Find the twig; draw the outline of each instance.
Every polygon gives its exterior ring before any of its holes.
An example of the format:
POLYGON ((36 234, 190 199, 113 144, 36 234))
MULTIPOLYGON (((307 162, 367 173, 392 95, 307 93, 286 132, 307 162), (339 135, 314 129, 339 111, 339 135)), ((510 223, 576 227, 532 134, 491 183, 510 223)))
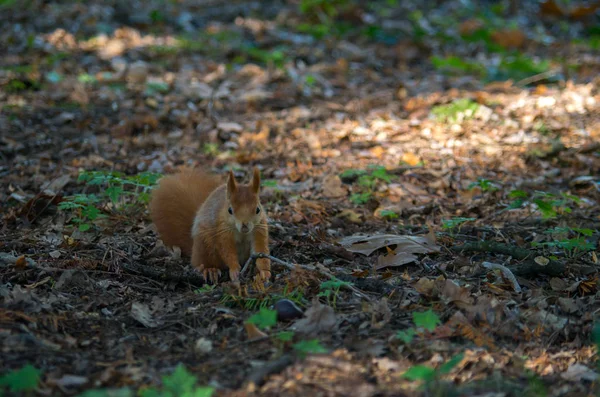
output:
POLYGON ((257 386, 261 386, 264 382, 266 378, 270 375, 280 372, 290 365, 295 361, 291 355, 284 355, 276 360, 269 362, 253 371, 248 377, 247 383, 253 383, 257 386))
POLYGON ((515 276, 510 269, 503 265, 489 262, 482 262, 482 266, 489 269, 497 269, 501 271, 507 279, 511 281, 514 291, 520 293, 522 290, 515 276))
MULTIPOLYGON (((311 271, 315 271, 321 275, 331 278, 335 278, 336 277, 326 269, 312 266, 297 264, 294 265, 267 254, 261 253, 256 253, 251 255, 249 259, 246 262, 239 275, 243 277, 250 267, 250 264, 254 262, 258 258, 265 258, 270 260, 289 269, 289 270, 293 270, 297 266, 306 270, 311 271)), ((369 302, 373 302, 371 298, 363 292, 350 284, 343 284, 344 287, 358 295, 369 302)))
POLYGON ((557 70, 548 70, 550 71, 543 72, 523 79, 515 83, 514 85, 518 87, 522 87, 532 83, 540 81, 553 76, 557 74, 557 70))

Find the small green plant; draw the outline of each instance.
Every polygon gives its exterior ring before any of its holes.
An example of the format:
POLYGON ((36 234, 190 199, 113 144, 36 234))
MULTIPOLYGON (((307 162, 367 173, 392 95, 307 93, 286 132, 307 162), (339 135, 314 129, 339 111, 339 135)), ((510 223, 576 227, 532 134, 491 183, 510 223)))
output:
POLYGON ((336 306, 337 298, 339 294, 340 289, 345 286, 351 285, 353 283, 343 281, 335 278, 332 278, 331 280, 320 283, 320 291, 318 295, 320 297, 326 297, 328 304, 334 307, 336 306))
POLYGON ((568 214, 572 212, 570 205, 579 204, 581 200, 578 197, 564 193, 558 195, 550 193, 537 191, 533 197, 533 202, 541 212, 544 219, 554 218, 559 215, 568 214))
POLYGON ((262 307, 259 312, 251 316, 247 321, 247 322, 255 325, 259 328, 264 329, 268 329, 273 326, 277 323, 277 311, 262 307))
POLYGON ((462 98, 456 100, 449 104, 444 105, 440 105, 433 107, 431 113, 438 121, 455 123, 463 121, 474 117, 479 107, 479 104, 467 98, 462 98))
POLYGON ((7 388, 11 393, 22 392, 31 392, 37 388, 40 380, 41 371, 33 366, 28 364, 20 369, 11 371, 5 374, 0 377, 0 396, 3 392, 3 389, 7 388))
POLYGON ((244 297, 225 293, 221 299, 221 303, 233 306, 241 307, 247 310, 258 310, 262 308, 267 308, 276 302, 281 299, 288 299, 300 306, 306 306, 307 301, 301 289, 297 288, 289 291, 287 285, 281 294, 272 294, 255 297, 244 297))
POLYGON ((296 334, 292 331, 280 331, 280 332, 276 334, 276 338, 281 341, 284 342, 288 342, 292 341, 295 335, 296 334))
POLYGON ((395 336, 406 344, 411 343, 415 336, 422 335, 423 331, 427 331, 432 332, 441 322, 439 316, 431 309, 424 312, 413 312, 413 319, 414 327, 409 328, 398 332, 395 336))
POLYGON ((450 56, 443 58, 434 56, 430 59, 434 67, 439 70, 448 73, 460 73, 483 74, 484 70, 481 65, 470 61, 467 61, 455 56, 450 56))
POLYGON ((573 258, 596 248, 595 244, 586 240, 586 237, 591 237, 595 231, 590 229, 582 228, 555 227, 546 231, 545 234, 549 234, 554 241, 538 242, 534 242, 531 244, 535 247, 549 247, 561 249, 566 251, 567 256, 573 258))
POLYGON ((312 340, 306 340, 297 342, 293 346, 294 350, 302 357, 304 357, 308 354, 313 354, 326 353, 329 351, 325 347, 324 348, 316 338, 312 340))
POLYGON ((384 218, 389 220, 393 220, 399 218, 399 215, 395 212, 391 210, 384 210, 380 211, 380 216, 384 218))
POLYGON ((365 204, 372 198, 374 190, 378 183, 379 182, 390 183, 392 179, 392 175, 388 174, 386 168, 382 166, 372 166, 367 170, 347 170, 340 174, 340 179, 348 181, 357 179, 358 185, 361 189, 357 192, 352 194, 350 197, 351 202, 357 205, 365 204))
POLYGON ((365 204, 370 200, 372 196, 372 192, 364 192, 362 193, 353 193, 349 198, 351 202, 357 205, 365 204))
POLYGON ((219 148, 218 144, 214 143, 205 143, 202 148, 202 151, 205 155, 210 156, 215 156, 219 154, 219 148))
POLYGON ((493 182, 487 179, 481 178, 476 181, 472 183, 468 186, 469 190, 474 190, 472 189, 478 188, 483 192, 491 192, 499 190, 498 186, 493 182))
POLYGON ((195 290, 194 293, 198 294, 202 294, 209 293, 215 290, 216 286, 217 285, 212 285, 206 284, 202 286, 202 287, 195 290))
POLYGON ((78 181, 84 183, 90 188, 97 187, 98 194, 89 193, 77 194, 70 196, 66 196, 58 206, 59 209, 73 213, 70 222, 78 226, 79 230, 83 232, 89 230, 96 221, 107 217, 109 213, 122 211, 127 212, 148 203, 150 196, 150 191, 161 176, 158 174, 146 172, 131 176, 127 176, 119 172, 93 171, 86 171, 79 175, 78 181))
POLYGON ((406 379, 413 381, 423 381, 425 389, 433 392, 432 395, 446 395, 444 392, 445 387, 439 384, 441 377, 450 373, 464 358, 464 354, 460 353, 449 360, 436 369, 422 365, 415 365, 408 369, 402 376, 406 379))
POLYGON ((529 196, 526 191, 518 190, 513 190, 508 194, 508 198, 512 199, 511 203, 510 203, 508 208, 511 209, 521 208, 525 203, 527 199, 529 196))
POLYGON ((443 229, 448 230, 452 230, 462 225, 467 222, 475 221, 476 219, 477 218, 456 217, 454 217, 454 218, 442 221, 442 225, 443 229))

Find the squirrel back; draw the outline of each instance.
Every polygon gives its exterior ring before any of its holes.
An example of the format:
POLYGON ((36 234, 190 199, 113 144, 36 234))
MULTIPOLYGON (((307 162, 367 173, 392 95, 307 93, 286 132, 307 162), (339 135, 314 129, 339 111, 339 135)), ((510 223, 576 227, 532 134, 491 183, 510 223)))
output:
POLYGON ((184 254, 191 255, 193 247, 192 229, 197 211, 213 191, 224 183, 219 177, 207 173, 201 170, 195 169, 193 170, 186 170, 177 174, 166 176, 160 179, 158 187, 153 191, 151 201, 149 206, 151 218, 160 237, 167 246, 178 246, 184 254))

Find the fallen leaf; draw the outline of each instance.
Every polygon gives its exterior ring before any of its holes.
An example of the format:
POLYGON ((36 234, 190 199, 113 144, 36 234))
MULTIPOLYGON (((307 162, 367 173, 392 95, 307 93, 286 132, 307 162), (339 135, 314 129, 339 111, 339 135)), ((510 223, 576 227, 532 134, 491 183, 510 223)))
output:
POLYGON ((459 308, 465 308, 470 307, 473 303, 473 299, 468 289, 460 286, 453 281, 454 280, 446 279, 442 283, 436 282, 436 287, 440 289, 439 294, 443 299, 446 303, 452 303, 456 304, 459 308))
POLYGON ((421 294, 427 297, 431 297, 433 294, 433 290, 435 285, 435 281, 422 277, 424 278, 420 278, 414 286, 415 290, 421 294))
POLYGON ((397 267, 416 261, 418 258, 414 255, 410 253, 403 252, 397 253, 393 251, 385 255, 380 255, 377 259, 377 263, 374 268, 377 270, 388 267, 397 267))
POLYGON ((518 48, 522 47, 525 41, 526 37, 524 33, 520 30, 516 29, 509 30, 502 30, 493 32, 491 36, 492 40, 499 45, 505 48, 518 48))
POLYGON ((245 329, 248 337, 248 340, 255 340, 262 339, 268 337, 268 335, 260 330, 252 323, 245 323, 244 326, 245 329))
POLYGON ((560 307, 564 312, 569 314, 578 312, 579 308, 575 299, 569 298, 560 297, 559 296, 558 301, 560 307))
POLYGON ((413 153, 407 152, 402 155, 402 161, 410 166, 414 166, 418 165, 421 161, 421 160, 418 156, 413 153))
POLYGON ((347 190, 343 185, 341 180, 339 176, 334 174, 332 175, 325 176, 322 186, 323 191, 323 195, 328 198, 332 198, 343 197, 347 195, 347 190))
POLYGON ((599 375, 595 372, 586 366, 582 364, 578 363, 573 363, 568 367, 567 371, 561 374, 561 378, 575 382, 587 381, 592 382, 596 381, 598 379, 599 375))
POLYGON ((26 257, 23 255, 16 259, 15 264, 14 264, 17 269, 24 269, 28 266, 27 265, 26 257))
POLYGON ((362 215, 351 209, 344 209, 344 210, 340 212, 337 216, 339 218, 345 219, 349 221, 350 222, 358 224, 362 223, 362 215))
POLYGON ((310 335, 316 335, 325 332, 331 332, 337 321, 336 318, 335 311, 329 306, 320 303, 317 298, 313 302, 311 307, 305 312, 305 317, 297 321, 294 325, 295 330, 300 333, 310 335))
POLYGON ((145 326, 149 328, 154 328, 160 325, 160 322, 153 318, 152 314, 148 305, 138 302, 133 302, 131 308, 131 316, 136 320, 145 326))
POLYGON ((371 236, 352 236, 346 237, 338 241, 346 249, 351 252, 360 253, 368 256, 378 249, 389 246, 396 245, 395 252, 412 253, 431 253, 440 251, 440 247, 435 244, 432 244, 430 240, 424 237, 419 236, 401 235, 375 235, 371 236))
POLYGON ((564 279, 553 277, 549 282, 552 289, 552 290, 557 291, 562 291, 566 290, 567 286, 567 284, 564 279))

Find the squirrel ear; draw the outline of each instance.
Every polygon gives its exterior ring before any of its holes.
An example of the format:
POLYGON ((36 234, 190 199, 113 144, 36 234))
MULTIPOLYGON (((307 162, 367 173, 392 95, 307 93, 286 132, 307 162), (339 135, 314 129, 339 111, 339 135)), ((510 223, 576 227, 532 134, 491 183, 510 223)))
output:
POLYGON ((255 193, 258 193, 260 189, 260 173, 257 167, 254 167, 253 172, 252 187, 255 193))
POLYGON ((228 197, 229 197, 234 194, 237 188, 236 184, 235 177, 232 170, 229 171, 229 172, 227 184, 227 189, 228 197))

